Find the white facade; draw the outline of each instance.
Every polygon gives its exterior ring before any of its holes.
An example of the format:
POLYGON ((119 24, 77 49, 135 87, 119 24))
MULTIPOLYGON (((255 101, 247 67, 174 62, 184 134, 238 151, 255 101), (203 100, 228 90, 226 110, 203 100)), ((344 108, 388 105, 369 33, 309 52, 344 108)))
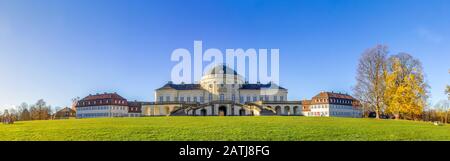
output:
POLYGON ((96 106, 78 107, 77 110, 77 118, 87 118, 106 117, 127 117, 128 115, 128 106, 109 105, 105 105, 103 106, 96 106))
POLYGON ((358 118, 362 117, 362 110, 352 105, 340 104, 315 104, 310 106, 310 111, 304 116, 309 116, 328 117, 349 117, 358 118))
POLYGON ((185 110, 179 114, 199 116, 203 115, 208 116, 222 115, 229 116, 246 116, 250 115, 255 116, 267 113, 262 111, 272 111, 272 113, 282 115, 301 115, 301 104, 291 107, 292 102, 289 104, 287 100, 287 90, 271 83, 265 84, 249 84, 244 81, 242 77, 233 70, 221 64, 210 70, 207 74, 202 77, 199 84, 173 84, 169 82, 163 87, 155 91, 155 102, 142 106, 142 113, 146 116, 157 116, 172 115, 175 111, 185 110), (280 104, 283 110, 276 111, 274 106, 268 106, 263 102, 274 102, 280 104), (267 91, 275 89, 279 91, 270 93, 267 91))
POLYGON ((77 118, 112 117, 130 117, 153 116, 260 116, 264 115, 297 116, 338 117, 362 117, 362 111, 359 107, 359 101, 349 95, 345 94, 330 92, 321 92, 310 100, 296 101, 287 101, 288 90, 272 83, 262 84, 261 83, 251 84, 245 82, 242 77, 233 70, 223 65, 215 67, 202 77, 198 84, 174 84, 170 82, 155 91, 155 102, 130 102, 115 93, 90 95, 77 102, 77 118))

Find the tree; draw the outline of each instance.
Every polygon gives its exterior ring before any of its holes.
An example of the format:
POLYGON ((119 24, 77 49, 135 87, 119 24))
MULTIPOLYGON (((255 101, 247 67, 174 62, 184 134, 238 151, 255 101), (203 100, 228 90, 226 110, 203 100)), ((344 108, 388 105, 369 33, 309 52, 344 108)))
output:
POLYGON ((31 119, 34 120, 46 120, 50 118, 51 112, 51 107, 46 105, 46 103, 43 99, 39 99, 41 100, 38 100, 36 104, 35 104, 30 107, 31 119))
POLYGON ((385 72, 385 80, 386 84, 385 93, 384 99, 387 106, 386 112, 394 115, 397 120, 403 115, 404 118, 407 117, 411 119, 417 119, 421 115, 426 104, 427 94, 427 90, 428 86, 424 79, 422 68, 421 64, 419 60, 415 59, 410 55, 405 53, 400 53, 399 55, 394 55, 389 58, 387 70, 385 72))
POLYGON ((38 110, 35 105, 32 105, 30 108, 30 119, 33 120, 39 120, 39 115, 38 110))
POLYGON ((449 119, 448 121, 448 117, 450 106, 450 101, 448 100, 440 100, 439 102, 435 104, 434 108, 438 111, 438 116, 440 117, 440 121, 446 123, 448 123, 449 119))
POLYGON ((24 121, 28 120, 32 120, 31 119, 30 113, 28 109, 28 104, 26 103, 22 103, 21 105, 17 107, 18 111, 18 120, 24 121))
POLYGON ((7 111, 9 111, 9 114, 10 120, 14 122, 15 121, 18 119, 18 113, 16 109, 12 108, 11 108, 7 111))
POLYGON ((368 49, 364 52, 359 60, 359 64, 357 70, 357 74, 356 78, 357 82, 356 86, 354 88, 355 97, 359 99, 363 105, 369 106, 367 107, 363 106, 364 110, 373 110, 376 114, 376 118, 379 119, 381 114, 385 108, 384 104, 385 76, 384 72, 386 69, 387 55, 388 51, 388 47, 383 45, 377 45, 376 47, 368 49))
POLYGON ((8 110, 5 109, 2 116, 2 121, 1 119, 2 123, 7 124, 8 124, 9 120, 9 114, 8 110))
MULTIPOLYGON (((448 98, 449 101, 450 99, 450 85, 447 85, 446 88, 445 93, 447 94, 448 98)), ((449 69, 449 73, 450 75, 450 71, 449 69)))
POLYGON ((13 124, 15 120, 14 121, 14 117, 10 114, 8 110, 5 110, 5 111, 2 116, 2 122, 5 124, 13 124))
POLYGON ((450 86, 448 85, 447 84, 446 93, 448 96, 449 101, 450 99, 450 86))
POLYGON ((446 88, 445 93, 447 93, 447 94, 450 100, 450 86, 448 84, 447 86, 447 90, 446 88))

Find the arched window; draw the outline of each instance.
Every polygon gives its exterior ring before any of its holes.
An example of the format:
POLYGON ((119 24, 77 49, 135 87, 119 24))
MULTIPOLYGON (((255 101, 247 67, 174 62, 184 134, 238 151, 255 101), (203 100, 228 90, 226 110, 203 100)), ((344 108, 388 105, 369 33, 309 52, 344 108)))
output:
POLYGON ((276 106, 275 109, 276 115, 282 115, 281 111, 281 107, 280 106, 276 106))
POLYGON ((207 113, 206 109, 203 109, 199 112, 201 112, 201 116, 206 116, 207 114, 207 113))
POLYGON ((284 109, 285 115, 291 115, 290 107, 289 106, 285 106, 284 109))
POLYGON ((298 115, 299 111, 299 107, 298 106, 294 106, 293 111, 293 115, 298 115))

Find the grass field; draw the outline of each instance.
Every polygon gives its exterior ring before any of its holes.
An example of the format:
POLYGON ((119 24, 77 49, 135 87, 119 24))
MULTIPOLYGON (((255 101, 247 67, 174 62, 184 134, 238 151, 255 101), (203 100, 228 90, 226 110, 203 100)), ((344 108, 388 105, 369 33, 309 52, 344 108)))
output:
POLYGON ((78 141, 91 140, 145 140, 182 141, 189 140, 202 141, 206 140, 217 141, 274 141, 335 140, 444 140, 450 140, 450 126, 437 126, 424 122, 393 120, 358 119, 346 118, 326 118, 304 117, 285 117, 281 116, 255 117, 178 117, 156 117, 80 119, 18 122, 12 125, 8 125, 0 124, 0 140, 74 140, 78 141))

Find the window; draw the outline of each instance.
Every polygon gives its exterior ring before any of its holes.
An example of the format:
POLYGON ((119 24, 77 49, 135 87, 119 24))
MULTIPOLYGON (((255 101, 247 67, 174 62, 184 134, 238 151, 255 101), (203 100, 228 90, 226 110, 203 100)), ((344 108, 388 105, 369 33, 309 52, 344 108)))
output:
POLYGON ((225 98, 224 94, 220 94, 220 101, 224 101, 225 99, 225 98))
POLYGON ((257 97, 255 95, 253 98, 253 102, 256 102, 257 101, 257 97))
POLYGON ((212 94, 209 94, 208 98, 209 96, 208 100, 209 98, 209 101, 212 101, 213 97, 212 99, 212 94))
POLYGON ((269 101, 269 96, 266 95, 265 97, 265 101, 269 101))
POLYGON ((170 102, 170 96, 166 96, 166 101, 169 102, 170 102))
POLYGON ((204 97, 200 97, 200 102, 204 103, 205 102, 204 97))
POLYGON ((259 101, 263 101, 263 96, 259 96, 259 101))
POLYGON ((247 96, 247 102, 250 102, 251 98, 250 96, 247 96))
POLYGON ((273 100, 276 101, 277 101, 278 96, 277 98, 276 94, 274 97, 273 95, 273 100))
POLYGON ((232 94, 232 101, 235 101, 235 94, 232 94))
POLYGON ((163 96, 160 96, 159 99, 160 102, 163 102, 163 96))
POLYGON ((187 97, 187 102, 190 102, 191 101, 191 97, 187 97))
POLYGON ((184 102, 184 97, 180 97, 180 101, 183 102, 184 102))
POLYGON ((193 97, 193 101, 196 102, 197 102, 197 97, 193 97))
POLYGON ((284 101, 284 96, 280 96, 280 101, 284 101))
POLYGON ((240 96, 240 103, 244 103, 244 97, 242 96, 240 96))

